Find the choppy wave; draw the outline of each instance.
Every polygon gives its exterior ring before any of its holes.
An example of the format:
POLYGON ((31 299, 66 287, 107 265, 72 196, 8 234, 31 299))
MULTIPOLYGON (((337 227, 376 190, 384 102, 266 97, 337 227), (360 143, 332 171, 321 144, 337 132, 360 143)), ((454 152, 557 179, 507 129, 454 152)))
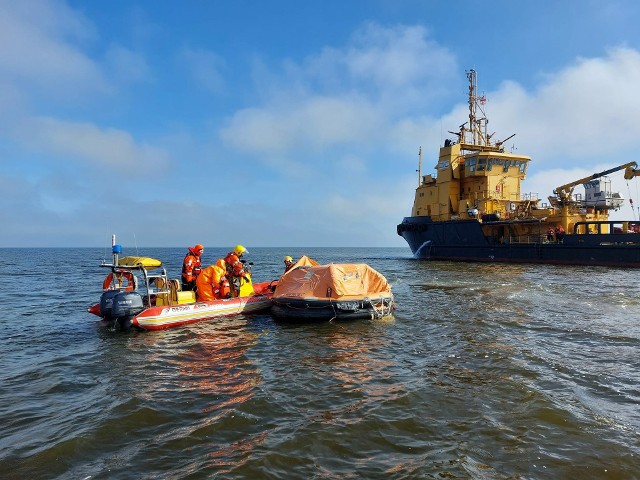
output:
MULTIPOLYGON (((370 321, 297 325, 276 323, 267 315, 244 316, 162 332, 112 333, 85 311, 98 297, 102 271, 96 267, 104 253, 97 249, 44 249, 27 256, 16 250, 0 250, 0 278, 12 279, 0 293, 3 340, 0 344, 0 466, 3 478, 119 479, 274 478, 634 478, 640 453, 640 329, 637 312, 640 295, 636 271, 597 268, 417 262, 406 249, 250 249, 256 279, 267 280, 279 276, 283 256, 307 254, 321 261, 364 261, 383 273, 392 283, 398 307, 393 318, 370 321)), ((139 253, 162 258, 170 272, 177 277, 183 252, 179 249, 149 249, 139 253)), ((207 249, 212 264, 225 250, 207 249)))

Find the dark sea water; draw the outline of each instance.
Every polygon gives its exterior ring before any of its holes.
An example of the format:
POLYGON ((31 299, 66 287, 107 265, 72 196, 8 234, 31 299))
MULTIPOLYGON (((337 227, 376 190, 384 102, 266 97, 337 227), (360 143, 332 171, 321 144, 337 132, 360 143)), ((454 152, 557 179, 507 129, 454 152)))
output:
MULTIPOLYGON (((272 280, 282 272, 282 256, 306 254, 322 262, 364 262, 382 272, 392 284, 398 307, 393 318, 345 323, 281 324, 264 314, 223 319, 160 332, 112 332, 85 310, 98 300, 105 271, 97 265, 111 253, 103 249, 0 249, 0 478, 9 479, 290 479, 628 479, 640 477, 640 271, 602 268, 440 263, 413 260, 408 249, 258 249, 249 249, 256 281, 272 280)), ((162 258, 172 277, 178 277, 185 249, 125 249, 125 253, 162 258)), ((204 263, 213 263, 225 250, 206 249, 204 263)))

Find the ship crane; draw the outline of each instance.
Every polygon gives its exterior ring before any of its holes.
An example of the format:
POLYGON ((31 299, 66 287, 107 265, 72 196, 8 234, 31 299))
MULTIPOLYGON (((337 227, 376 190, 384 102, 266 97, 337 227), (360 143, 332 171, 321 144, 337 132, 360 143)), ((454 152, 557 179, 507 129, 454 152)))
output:
POLYGON ((552 191, 557 197, 561 204, 567 204, 571 202, 574 188, 578 185, 583 185, 590 181, 601 177, 625 169, 624 178, 628 180, 640 175, 640 169, 637 169, 638 165, 635 161, 632 161, 607 170, 602 172, 597 173, 558 187, 552 191))

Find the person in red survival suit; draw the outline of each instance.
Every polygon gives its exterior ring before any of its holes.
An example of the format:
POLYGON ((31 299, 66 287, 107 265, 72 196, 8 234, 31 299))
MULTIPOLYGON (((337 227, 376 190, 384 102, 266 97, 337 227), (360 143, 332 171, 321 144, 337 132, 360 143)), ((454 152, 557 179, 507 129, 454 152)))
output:
POLYGON ((244 268, 244 266, 241 260, 242 256, 249 251, 244 246, 240 245, 236 245, 233 251, 229 252, 224 259, 227 270, 227 276, 230 283, 232 296, 239 296, 239 283, 234 282, 234 278, 238 279, 243 278, 247 281, 250 281, 250 277, 244 268))
POLYGON ((188 251, 183 261, 182 276, 182 290, 185 291, 194 290, 196 286, 196 280, 201 271, 201 256, 204 251, 203 245, 198 244, 193 247, 189 247, 188 251))

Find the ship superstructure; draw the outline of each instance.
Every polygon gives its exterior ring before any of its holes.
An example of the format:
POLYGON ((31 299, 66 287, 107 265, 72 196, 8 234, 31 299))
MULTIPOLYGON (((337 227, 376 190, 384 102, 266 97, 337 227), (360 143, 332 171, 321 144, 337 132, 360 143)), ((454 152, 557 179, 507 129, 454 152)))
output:
POLYGON ((488 120, 484 110, 485 96, 478 96, 476 71, 467 71, 469 118, 450 139, 446 139, 440 150, 435 174, 422 175, 422 152, 419 153, 419 184, 417 188, 411 217, 406 217, 398 227, 398 234, 405 238, 418 257, 463 260, 499 261, 529 261, 551 263, 623 264, 640 263, 640 235, 614 241, 610 234, 626 234, 640 229, 638 221, 613 222, 609 218, 609 210, 620 208, 624 200, 619 193, 611 192, 610 180, 605 176, 623 169, 628 180, 640 174, 636 162, 630 162, 558 187, 546 203, 537 198, 537 194, 525 193, 520 189, 532 158, 506 150, 506 144, 515 134, 497 142, 487 131, 488 120), (617 257, 608 259, 591 251, 595 244, 605 246, 614 243, 633 245, 635 250, 630 261, 617 257), (577 252, 568 247, 573 244, 571 237, 583 247, 589 246, 590 251, 577 252), (584 185, 585 195, 575 194, 574 187, 584 185))

